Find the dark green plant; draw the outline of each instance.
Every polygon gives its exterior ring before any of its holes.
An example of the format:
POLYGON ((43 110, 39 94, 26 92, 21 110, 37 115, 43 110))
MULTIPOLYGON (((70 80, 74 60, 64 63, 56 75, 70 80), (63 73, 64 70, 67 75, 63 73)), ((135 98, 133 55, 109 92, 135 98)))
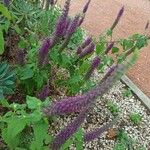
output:
POLYGON ((142 116, 138 113, 132 113, 131 115, 130 113, 130 117, 129 115, 131 122, 133 122, 135 124, 140 124, 140 123, 142 120, 142 116))
POLYGON ((3 99, 4 97, 4 95, 9 95, 13 93, 14 92, 15 84, 14 86, 15 80, 15 74, 14 72, 9 66, 6 62, 1 62, 0 67, 0 99, 3 99))
POLYGON ((132 92, 130 88, 126 88, 128 89, 124 89, 124 92, 123 90, 122 94, 125 99, 127 97, 128 98, 132 96, 132 92))
POLYGON ((107 106, 109 110, 114 116, 118 115, 119 111, 120 112, 118 107, 117 104, 113 103, 112 101, 108 101, 107 104, 107 106))

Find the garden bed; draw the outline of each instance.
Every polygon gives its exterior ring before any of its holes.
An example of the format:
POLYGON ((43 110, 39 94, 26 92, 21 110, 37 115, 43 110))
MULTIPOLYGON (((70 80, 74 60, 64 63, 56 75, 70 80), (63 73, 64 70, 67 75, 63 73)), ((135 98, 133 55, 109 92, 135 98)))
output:
MULTIPOLYGON (((85 144, 84 147, 85 150, 122 150, 126 149, 137 150, 149 150, 150 144, 150 113, 148 109, 141 102, 135 94, 131 92, 131 91, 126 85, 119 81, 110 89, 110 91, 101 98, 97 98, 97 103, 95 104, 95 108, 88 116, 86 120, 82 126, 85 131, 85 132, 90 131, 91 131, 104 125, 111 122, 117 114, 118 118, 118 120, 117 120, 115 125, 108 130, 103 133, 99 138, 91 142, 85 144), (120 135, 120 139, 118 139, 118 134, 120 135), (132 120, 131 116, 134 116, 132 120), (135 121, 138 120, 137 122, 135 121)), ((59 131, 71 121, 77 115, 70 115, 72 116, 62 117, 58 118, 56 122, 50 127, 50 133, 55 134, 59 131)), ((76 148, 72 145, 69 150, 75 150, 76 148)), ((96 77, 95 75, 95 80, 98 80, 98 73, 96 77)))
POLYGON ((3 20, 0 24, 0 49, 0 105, 0 149, 9 149, 18 150, 22 149, 37 150, 49 150, 47 149, 58 150, 75 149, 80 150, 87 149, 118 150, 135 149, 141 150, 149 148, 149 118, 148 113, 144 107, 126 86, 119 81, 123 75, 136 60, 140 49, 147 45, 150 38, 146 35, 135 34, 126 39, 112 40, 113 31, 117 25, 124 12, 124 6, 120 9, 118 14, 112 25, 97 41, 92 36, 87 36, 80 26, 84 20, 90 1, 88 0, 81 13, 72 18, 68 15, 71 0, 66 0, 65 5, 62 11, 57 7, 55 7, 55 1, 51 1, 43 0, 38 3, 26 0, 16 0, 16 1, 0 3, 0 16, 3 20), (113 88, 109 91, 112 86, 113 88))

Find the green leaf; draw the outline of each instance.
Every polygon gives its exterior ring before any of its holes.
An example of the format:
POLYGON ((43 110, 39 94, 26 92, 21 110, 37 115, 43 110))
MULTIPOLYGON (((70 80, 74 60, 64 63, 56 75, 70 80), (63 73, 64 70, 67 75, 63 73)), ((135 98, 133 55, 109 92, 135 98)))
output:
POLYGON ((0 103, 3 107, 7 107, 8 109, 9 105, 9 104, 7 100, 6 99, 2 99, 1 98, 0 103))
POLYGON ((44 142, 47 138, 48 133, 47 135, 48 129, 48 123, 44 122, 45 121, 41 121, 33 125, 34 136, 34 140, 31 144, 31 149, 33 149, 33 148, 37 150, 44 150, 44 142))
POLYGON ((89 61, 85 61, 80 67, 79 69, 79 73, 82 74, 86 72, 87 72, 88 68, 89 70, 90 65, 89 61))
POLYGON ((42 103, 40 100, 35 97, 27 96, 26 99, 27 103, 27 107, 30 109, 39 109, 41 107, 42 103))
POLYGON ((26 68, 22 69, 20 73, 21 77, 20 79, 23 80, 25 80, 33 77, 34 73, 33 74, 33 70, 30 66, 26 66, 26 68))
POLYGON ((8 124, 7 128, 3 129, 2 134, 2 136, 4 140, 9 146, 11 148, 16 148, 18 146, 20 138, 19 139, 19 134, 20 134, 27 124, 28 121, 26 117, 19 117, 21 118, 14 116, 16 117, 12 117, 8 119, 7 124, 8 124))
POLYGON ((83 140, 84 135, 83 137, 84 134, 82 129, 78 129, 80 130, 75 134, 74 138, 75 136, 76 141, 75 142, 76 146, 76 150, 83 150, 84 138, 83 140))
POLYGON ((113 47, 112 49, 112 53, 116 53, 119 52, 119 48, 117 47, 113 47))
POLYGON ((4 39, 3 35, 2 26, 0 24, 0 55, 2 55, 4 51, 4 39))
POLYGON ((73 139, 71 138, 69 138, 61 148, 60 150, 67 150, 70 145, 73 144, 73 139))
POLYGON ((2 4, 0 2, 0 12, 9 20, 11 20, 11 16, 7 8, 8 7, 6 7, 2 4))

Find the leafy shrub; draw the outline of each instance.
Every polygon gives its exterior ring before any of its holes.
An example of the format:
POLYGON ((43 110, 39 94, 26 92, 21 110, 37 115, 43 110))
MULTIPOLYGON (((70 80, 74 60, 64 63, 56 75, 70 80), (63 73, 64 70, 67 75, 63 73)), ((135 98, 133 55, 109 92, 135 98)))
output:
POLYGON ((139 124, 141 122, 142 118, 142 116, 140 114, 136 113, 131 113, 133 114, 129 114, 131 115, 129 116, 131 121, 135 124, 139 124))
POLYGON ((107 106, 109 110, 114 116, 118 114, 119 113, 119 109, 117 105, 110 101, 107 103, 107 106))

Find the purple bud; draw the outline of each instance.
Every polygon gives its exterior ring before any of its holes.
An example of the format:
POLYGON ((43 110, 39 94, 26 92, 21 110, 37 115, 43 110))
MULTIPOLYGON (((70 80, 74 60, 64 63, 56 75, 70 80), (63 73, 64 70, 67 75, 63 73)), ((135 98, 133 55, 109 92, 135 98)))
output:
POLYGON ((9 7, 10 1, 11 0, 3 0, 3 4, 7 7, 9 7))
POLYGON ((120 10, 117 16, 117 17, 114 22, 111 28, 112 31, 116 26, 120 20, 124 12, 124 5, 120 10))
POLYGON ((83 22, 85 18, 85 14, 84 16, 82 16, 79 20, 78 26, 82 26, 81 25, 83 22))
POLYGON ((78 14, 76 17, 75 15, 75 17, 70 24, 67 31, 66 35, 69 36, 73 34, 76 30, 78 26, 79 16, 78 14))
POLYGON ((95 69, 99 66, 100 62, 100 58, 98 57, 99 56, 95 57, 91 65, 91 66, 86 74, 84 79, 87 80, 90 78, 95 69))
POLYGON ((149 22, 148 20, 145 26, 145 30, 147 30, 149 27, 149 22))
POLYGON ((39 50, 39 65, 41 68, 44 63, 46 58, 46 57, 48 54, 50 47, 51 49, 53 45, 53 41, 50 39, 46 39, 43 43, 40 49, 39 50))
POLYGON ((17 52, 17 61, 19 65, 24 65, 25 63, 25 50, 23 49, 19 49, 17 52))
POLYGON ((85 50, 81 52, 83 53, 80 53, 79 58, 81 58, 85 57, 85 56, 90 54, 94 51, 95 47, 95 45, 92 41, 89 46, 85 48, 85 50))
POLYGON ((57 135, 52 143, 51 147, 49 147, 53 150, 60 150, 61 146, 77 131, 82 123, 83 123, 88 113, 88 110, 86 109, 82 111, 75 120, 74 120, 69 124, 57 135))
POLYGON ((63 13, 62 13, 65 18, 67 18, 69 12, 70 4, 71 0, 66 0, 65 3, 63 10, 63 13))
POLYGON ((92 0, 88 0, 88 1, 84 7, 83 10, 84 15, 86 13, 88 8, 91 1, 92 0))
POLYGON ((113 48, 114 44, 114 42, 113 42, 109 44, 105 51, 105 54, 108 54, 111 49, 113 48))
POLYGON ((99 66, 100 62, 100 58, 98 56, 96 57, 95 57, 92 63, 91 68, 94 69, 95 69, 99 66))
POLYGON ((82 43, 81 48, 83 49, 89 45, 92 41, 92 38, 91 37, 87 37, 87 39, 82 43))
POLYGON ((41 92, 38 94, 38 98, 41 100, 45 100, 49 95, 50 92, 49 85, 45 85, 41 92))
POLYGON ((59 38, 63 36, 65 34, 63 33, 67 31, 65 31, 67 21, 68 15, 70 4, 70 0, 66 0, 64 8, 61 16, 60 16, 56 25, 56 29, 54 35, 54 40, 57 36, 59 38))
POLYGON ((77 55, 78 55, 82 52, 82 48, 79 46, 77 49, 77 55))

